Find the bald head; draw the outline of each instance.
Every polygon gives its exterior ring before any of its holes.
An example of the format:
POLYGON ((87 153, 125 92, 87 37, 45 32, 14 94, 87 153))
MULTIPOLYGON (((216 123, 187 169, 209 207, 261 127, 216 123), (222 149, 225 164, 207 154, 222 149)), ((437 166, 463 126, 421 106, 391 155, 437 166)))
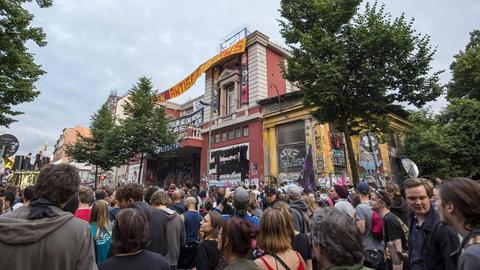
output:
POLYGON ((187 206, 188 210, 195 210, 196 208, 197 201, 196 200, 194 197, 187 197, 185 200, 186 208, 187 206))

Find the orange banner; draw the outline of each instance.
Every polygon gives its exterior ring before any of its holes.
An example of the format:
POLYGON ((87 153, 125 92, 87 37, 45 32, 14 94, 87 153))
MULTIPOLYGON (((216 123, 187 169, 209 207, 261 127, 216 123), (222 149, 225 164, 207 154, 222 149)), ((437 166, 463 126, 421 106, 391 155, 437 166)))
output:
POLYGON ((246 37, 233 45, 207 61, 201 65, 194 71, 183 80, 179 83, 169 89, 158 94, 157 101, 161 102, 178 97, 192 87, 193 85, 200 76, 214 65, 225 58, 235 54, 242 53, 245 51, 246 45, 246 37))

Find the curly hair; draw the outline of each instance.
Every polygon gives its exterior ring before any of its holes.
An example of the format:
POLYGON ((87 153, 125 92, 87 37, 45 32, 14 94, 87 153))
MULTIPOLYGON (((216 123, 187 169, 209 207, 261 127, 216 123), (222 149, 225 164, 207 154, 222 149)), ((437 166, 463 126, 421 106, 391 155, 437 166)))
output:
POLYGON ((43 198, 48 200, 52 203, 59 206, 69 201, 72 196, 77 193, 80 183, 80 178, 78 169, 71 165, 65 164, 56 165, 50 164, 42 168, 38 176, 34 191, 34 196, 38 198, 43 198))
POLYGON ((143 189, 141 185, 134 183, 129 183, 129 184, 119 187, 115 195, 117 200, 120 201, 126 201, 130 199, 134 201, 143 201, 143 189))
POLYGON ((165 206, 169 206, 172 202, 170 198, 166 192, 160 190, 155 192, 152 195, 149 203, 153 206, 158 206, 162 205, 165 206))
POLYGON ((322 208, 311 218, 310 222, 311 230, 310 235, 313 245, 321 246, 322 254, 328 258, 333 265, 349 265, 361 263, 363 259, 363 252, 362 237, 358 228, 354 220, 350 217, 346 215, 336 208, 322 208))
POLYGON ((116 215, 116 221, 113 230, 113 236, 111 249, 112 256, 121 253, 129 253, 138 251, 146 248, 149 243, 149 229, 146 215, 141 211, 131 208, 125 208, 116 215))

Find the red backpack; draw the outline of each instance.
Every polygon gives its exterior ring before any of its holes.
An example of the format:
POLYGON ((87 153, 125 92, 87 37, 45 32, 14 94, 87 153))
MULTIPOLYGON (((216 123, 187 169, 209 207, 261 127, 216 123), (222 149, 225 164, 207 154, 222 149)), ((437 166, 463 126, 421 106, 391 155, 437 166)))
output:
POLYGON ((383 229, 384 225, 382 217, 376 212, 372 210, 372 221, 371 232, 375 239, 379 241, 382 241, 383 239, 383 229))

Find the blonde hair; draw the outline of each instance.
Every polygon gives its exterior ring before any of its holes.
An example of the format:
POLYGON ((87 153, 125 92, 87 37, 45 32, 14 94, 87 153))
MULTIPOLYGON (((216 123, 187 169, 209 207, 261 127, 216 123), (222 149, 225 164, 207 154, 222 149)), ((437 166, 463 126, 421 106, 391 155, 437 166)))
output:
POLYGON ((291 240, 292 236, 291 231, 287 228, 287 224, 286 220, 280 211, 270 208, 265 211, 262 215, 260 223, 260 230, 257 244, 259 248, 263 250, 269 254, 274 254, 282 252, 292 248, 292 242, 291 240))
POLYGON ((295 231, 293 223, 293 216, 291 212, 289 204, 285 202, 280 201, 275 203, 272 207, 274 209, 280 212, 283 216, 286 222, 286 228, 289 232, 289 235, 291 239, 292 244, 293 243, 295 238, 295 231))
POLYGON ((97 200, 93 205, 91 212, 90 219, 90 223, 92 223, 96 224, 97 230, 95 236, 95 237, 100 238, 102 235, 103 228, 107 233, 107 234, 111 235, 111 228, 110 221, 108 217, 108 203, 104 200, 97 200))
POLYGON ((312 214, 316 212, 320 209, 315 200, 315 197, 307 195, 304 195, 302 199, 304 199, 303 200, 307 206, 309 210, 312 214))

